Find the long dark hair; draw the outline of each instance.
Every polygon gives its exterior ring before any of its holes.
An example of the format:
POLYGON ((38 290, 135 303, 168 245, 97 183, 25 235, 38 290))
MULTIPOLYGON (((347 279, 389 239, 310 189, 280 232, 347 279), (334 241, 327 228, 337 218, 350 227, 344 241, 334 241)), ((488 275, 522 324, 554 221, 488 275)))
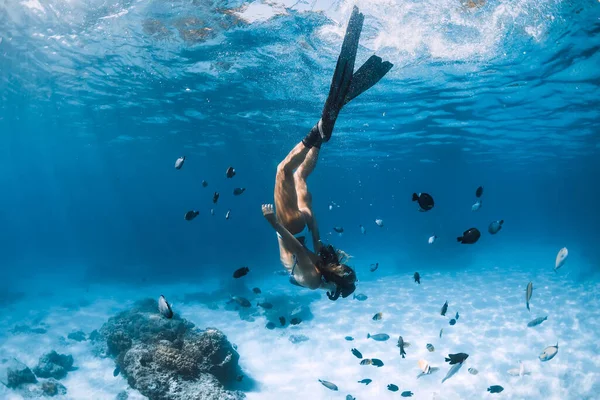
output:
POLYGON ((353 293, 356 288, 355 283, 357 279, 355 271, 347 265, 341 262, 349 258, 345 253, 335 249, 332 245, 322 246, 319 254, 322 264, 320 270, 325 281, 332 282, 336 285, 336 289, 335 293, 326 293, 331 300, 337 300, 340 295, 344 298, 353 293))

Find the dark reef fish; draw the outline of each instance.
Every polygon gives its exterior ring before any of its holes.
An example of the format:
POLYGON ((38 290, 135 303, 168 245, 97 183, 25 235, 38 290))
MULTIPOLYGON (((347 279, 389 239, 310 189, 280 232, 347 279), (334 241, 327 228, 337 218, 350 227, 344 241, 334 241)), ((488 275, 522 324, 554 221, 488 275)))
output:
POLYGON ((257 294, 261 294, 262 292, 260 288, 256 287, 252 289, 253 293, 257 294))
POLYGON ((456 320, 454 319, 450 319, 449 324, 452 326, 456 324, 456 320))
POLYGON ((235 302, 240 306, 246 308, 252 307, 251 306, 251 304, 248 299, 245 298, 240 296, 232 296, 230 301, 227 303, 235 302))
POLYGON ((441 315, 444 316, 445 316, 448 308, 448 302, 446 301, 441 309, 441 315))
POLYGON ((201 183, 204 188, 208 186, 208 182, 206 180, 202 180, 202 183, 201 183))
POLYGON ((234 188, 233 193, 233 195, 238 196, 244 193, 246 189, 247 188, 234 188))
POLYGON ((279 319, 281 326, 284 326, 286 322, 286 321, 285 317, 281 316, 280 315, 279 319))
POLYGON ((418 210, 423 212, 431 210, 434 206, 434 201, 431 195, 430 195, 426 193, 413 193, 412 197, 412 201, 417 201, 419 205, 420 209, 418 210))
POLYGON ((248 274, 249 270, 250 271, 248 267, 242 267, 233 272, 233 278, 240 278, 248 274))
POLYGON ((161 314, 168 319, 171 319, 173 316, 173 312, 171 306, 163 295, 161 295, 158 300, 158 309, 161 314))
POLYGON ((457 353, 455 354, 449 354, 447 358, 445 358, 445 361, 452 365, 460 363, 463 363, 469 356, 468 354, 464 353, 457 353))
POLYGON ((192 211, 187 211, 184 216, 184 218, 186 221, 190 221, 194 219, 199 215, 199 211, 191 210, 192 211))
POLYGON ((337 226, 333 228, 334 231, 340 234, 342 234, 344 232, 344 228, 339 226, 337 226))
POLYGON ((483 190, 484 190, 482 186, 479 186, 476 191, 476 197, 479 198, 482 196, 483 192, 483 190))
POLYGON ((378 269, 378 265, 380 264, 376 263, 375 264, 371 264, 370 267, 370 272, 374 272, 378 269))
POLYGON ((491 385, 487 390, 488 392, 493 393, 501 393, 504 389, 502 386, 498 385, 491 385))
POLYGON ((371 365, 378 367, 382 367, 384 364, 381 360, 374 358, 372 359, 371 360, 371 365))
POLYGON ((273 307, 274 306, 270 303, 268 302, 262 302, 264 303, 257 302, 257 307, 261 307, 265 309, 272 309, 273 307))
POLYGON ((393 392, 395 392, 399 390, 399 387, 397 385, 393 384, 388 384, 387 387, 387 389, 393 392))
POLYGON ((415 282, 419 284, 421 283, 420 279, 421 279, 419 272, 415 272, 413 277, 415 282))
POLYGON ((360 380, 362 381, 358 381, 358 383, 362 383, 366 385, 369 385, 372 381, 373 380, 367 378, 365 379, 360 380))
POLYGON ((405 343, 402 336, 399 336, 398 343, 397 341, 397 346, 400 350, 400 355, 403 357, 401 358, 405 358, 406 354, 405 349, 405 343))
POLYGON ((295 325, 297 325, 301 323, 303 321, 300 318, 296 317, 295 317, 290 320, 290 324, 295 325))
POLYGON ((214 205, 215 204, 217 203, 220 196, 220 194, 218 192, 214 192, 212 201, 213 201, 214 205))
POLYGON ((233 178, 231 177, 235 176, 236 172, 234 168, 230 166, 226 171, 226 177, 229 178, 233 178))
POLYGON ((481 235, 480 231, 476 228, 470 228, 463 233, 463 236, 457 237, 457 241, 463 244, 472 244, 476 243, 479 239, 481 235))
POLYGON ((352 354, 356 357, 360 359, 364 358, 363 357, 361 353, 356 348, 352 348, 354 349, 351 349, 352 354))
POLYGON ((376 313, 372 318, 372 320, 373 320, 377 321, 382 319, 382 313, 380 312, 376 313))

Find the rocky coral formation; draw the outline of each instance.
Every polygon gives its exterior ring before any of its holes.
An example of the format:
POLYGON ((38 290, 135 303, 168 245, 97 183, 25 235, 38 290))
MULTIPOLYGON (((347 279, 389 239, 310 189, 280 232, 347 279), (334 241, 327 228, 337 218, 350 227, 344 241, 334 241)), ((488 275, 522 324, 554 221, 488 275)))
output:
POLYGON ((0 381, 9 388, 16 388, 29 383, 37 383, 37 379, 31 370, 26 365, 15 359, 9 359, 1 365, 0 381))
POLYGON ((21 398, 34 399, 38 399, 44 397, 50 397, 58 395, 65 395, 67 391, 66 387, 54 379, 43 379, 39 381, 31 370, 26 365, 15 359, 3 360, 0 364, 0 382, 9 388, 13 389, 21 398))
POLYGON ((11 331, 14 334, 28 333, 37 334, 43 334, 48 333, 46 329, 41 327, 35 328, 31 328, 30 326, 26 325, 15 325, 11 331))
POLYGON ((54 379, 51 378, 41 383, 41 390, 44 396, 50 397, 58 395, 65 395, 67 391, 66 387, 54 379))
POLYGON ((72 340, 79 342, 87 340, 86 335, 84 332, 80 331, 75 331, 77 332, 73 332, 69 333, 67 337, 72 340))
POLYGON ((61 379, 65 377, 69 371, 73 370, 73 357, 70 355, 59 354, 54 350, 42 356, 39 360, 38 365, 34 368, 34 372, 37 377, 61 379))
POLYGON ((136 303, 132 309, 121 313, 113 317, 98 330, 90 334, 90 338, 94 343, 99 353, 114 358, 118 368, 131 386, 139 391, 150 399, 173 400, 185 399, 208 400, 237 400, 245 397, 243 393, 226 390, 224 386, 233 384, 238 373, 238 354, 222 332, 212 328, 201 330, 196 329, 193 324, 176 315, 171 319, 166 319, 159 314, 156 300, 148 299, 136 303))

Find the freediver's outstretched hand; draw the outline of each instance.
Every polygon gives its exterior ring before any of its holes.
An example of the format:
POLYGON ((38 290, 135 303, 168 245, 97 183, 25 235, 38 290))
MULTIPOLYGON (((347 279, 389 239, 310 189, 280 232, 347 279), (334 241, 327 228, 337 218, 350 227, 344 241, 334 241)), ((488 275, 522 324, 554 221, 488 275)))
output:
POLYGON ((336 287, 335 291, 333 294, 329 291, 326 292, 327 295, 329 299, 333 301, 337 300, 340 297, 341 293, 341 289, 338 287, 340 286, 335 285, 336 287))

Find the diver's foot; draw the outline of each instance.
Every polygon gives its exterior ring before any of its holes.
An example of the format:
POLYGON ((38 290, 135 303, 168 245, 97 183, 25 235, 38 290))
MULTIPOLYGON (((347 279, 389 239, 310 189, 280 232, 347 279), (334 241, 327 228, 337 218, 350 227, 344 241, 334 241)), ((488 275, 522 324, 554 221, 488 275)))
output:
POLYGON ((263 215, 268 222, 274 223, 276 220, 274 209, 272 204, 263 204, 262 207, 262 211, 263 215))
POLYGON ((324 129, 326 128, 323 123, 323 119, 320 119, 317 124, 317 128, 321 138, 322 142, 327 142, 330 140, 333 129, 324 129))

